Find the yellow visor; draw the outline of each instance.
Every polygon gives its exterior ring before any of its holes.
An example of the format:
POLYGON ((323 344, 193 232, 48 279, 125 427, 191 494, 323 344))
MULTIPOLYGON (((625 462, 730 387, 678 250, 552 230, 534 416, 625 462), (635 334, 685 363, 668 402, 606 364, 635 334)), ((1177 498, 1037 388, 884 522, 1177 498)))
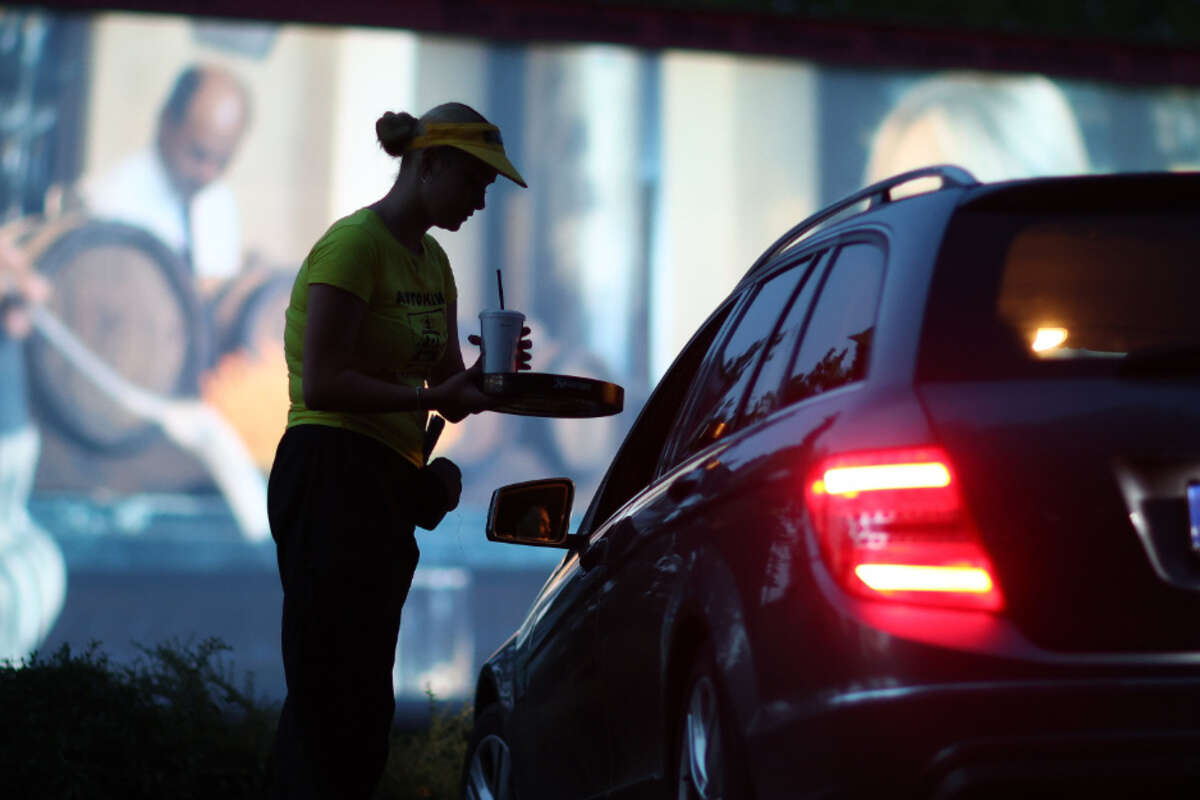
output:
POLYGON ((405 152, 432 147, 445 146, 454 147, 470 154, 481 160, 522 187, 528 187, 524 180, 506 156, 499 130, 496 126, 486 123, 426 123, 424 132, 413 139, 405 152))

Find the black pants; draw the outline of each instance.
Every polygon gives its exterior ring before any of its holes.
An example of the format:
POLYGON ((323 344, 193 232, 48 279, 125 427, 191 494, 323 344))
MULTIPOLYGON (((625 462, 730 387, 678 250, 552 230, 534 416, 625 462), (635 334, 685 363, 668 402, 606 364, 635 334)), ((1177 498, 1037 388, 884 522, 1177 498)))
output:
POLYGON ((392 673, 401 613, 419 557, 406 491, 418 469, 378 441, 356 433, 318 424, 289 428, 280 441, 269 480, 268 505, 283 591, 282 652, 288 690, 275 741, 276 798, 369 799, 385 767, 394 708, 392 673))

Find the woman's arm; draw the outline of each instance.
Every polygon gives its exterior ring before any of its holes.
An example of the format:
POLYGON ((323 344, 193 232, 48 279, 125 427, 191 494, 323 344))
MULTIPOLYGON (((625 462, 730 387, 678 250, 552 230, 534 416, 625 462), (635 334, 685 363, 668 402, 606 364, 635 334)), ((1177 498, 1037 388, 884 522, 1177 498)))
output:
POLYGON ((485 410, 495 404, 495 400, 481 391, 477 384, 481 371, 479 358, 468 370, 465 365, 458 336, 457 300, 448 303, 446 310, 447 341, 443 356, 431 371, 428 392, 430 399, 428 407, 438 411, 451 422, 458 422, 470 414, 485 410))
POLYGON ((368 308, 366 303, 351 292, 326 284, 310 283, 304 344, 303 389, 305 406, 314 410, 371 413, 428 410, 437 411, 453 423, 487 408, 494 402, 474 384, 475 373, 464 369, 457 339, 457 329, 452 308, 448 307, 448 331, 453 333, 453 346, 448 342, 445 354, 435 370, 436 387, 421 390, 371 376, 356 368, 351 358, 368 308))
POLYGON ((436 386, 444 382, 454 375, 466 369, 462 353, 458 334, 457 311, 457 299, 447 303, 446 312, 446 321, 447 339, 446 346, 441 359, 432 371, 429 382, 431 386, 436 386))
POLYGON ((367 310, 367 303, 350 292, 329 284, 313 283, 309 288, 302 371, 304 404, 314 410, 373 413, 419 410, 417 390, 368 375, 355 368, 352 357, 367 310))

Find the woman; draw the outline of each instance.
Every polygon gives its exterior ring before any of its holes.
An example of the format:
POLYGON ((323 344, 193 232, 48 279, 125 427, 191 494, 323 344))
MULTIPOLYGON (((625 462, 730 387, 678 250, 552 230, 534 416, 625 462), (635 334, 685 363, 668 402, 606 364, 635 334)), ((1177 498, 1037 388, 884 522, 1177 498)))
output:
MULTIPOLYGON (((955 164, 968 170, 981 181, 999 181, 1059 174, 1081 174, 1089 171, 1087 151, 1076 117, 1065 94, 1053 81, 1037 75, 998 75, 948 71, 924 78, 907 89, 887 113, 873 136, 865 180, 869 184, 915 168, 939 164, 955 164)), ((924 190, 916 183, 892 196, 924 190)))
MULTIPOLYGON (((524 181, 506 157, 498 130, 470 107, 454 103, 437 106, 420 118, 388 112, 375 123, 382 149, 403 159, 395 183, 382 199, 334 223, 310 251, 297 275, 286 316, 285 342, 290 384, 289 425, 279 444, 269 481, 268 504, 284 595, 281 643, 288 690, 276 736, 277 796, 289 798, 369 798, 385 766, 394 705, 392 670, 401 612, 418 559, 413 523, 432 512, 434 519, 456 505, 461 487, 458 467, 443 458, 425 466, 424 439, 426 412, 436 411, 454 423, 489 407, 489 398, 477 389, 478 363, 466 370, 458 341, 455 282, 444 252, 427 231, 434 226, 453 231, 484 204, 485 189, 501 174, 524 187, 524 181)), ((521 368, 527 368, 529 340, 521 341, 521 368)))

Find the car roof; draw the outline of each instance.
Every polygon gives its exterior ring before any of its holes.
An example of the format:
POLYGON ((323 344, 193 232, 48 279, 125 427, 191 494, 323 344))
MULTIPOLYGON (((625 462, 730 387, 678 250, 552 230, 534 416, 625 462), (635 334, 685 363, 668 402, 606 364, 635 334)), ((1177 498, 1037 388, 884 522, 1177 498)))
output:
POLYGON ((1200 201, 1200 172, 1150 172, 1046 177, 982 184, 966 190, 960 204, 963 208, 972 210, 1019 211, 1027 213, 1052 213, 1066 210, 1082 212, 1095 211, 1135 210, 1155 213, 1180 209, 1181 201, 1200 201))
POLYGON ((1079 212, 1125 210, 1156 212, 1178 210, 1180 205, 1200 204, 1200 172, 1150 172, 1054 176, 981 183, 969 172, 954 165, 937 165, 905 172, 863 188, 820 210, 791 228, 765 251, 746 272, 731 294, 737 294, 745 285, 773 272, 777 262, 824 240, 835 237, 849 228, 892 217, 891 211, 914 199, 934 194, 951 196, 953 209, 1009 211, 1018 210, 1028 213, 1050 213, 1067 209, 1079 212), (892 198, 892 192, 902 185, 927 178, 940 178, 943 184, 939 189, 899 198, 892 198))
POLYGON ((910 323, 923 314, 929 285, 947 225, 959 210, 1037 213, 1106 211, 1113 212, 1145 211, 1150 213, 1200 209, 1200 172, 1127 173, 1059 176, 980 183, 969 173, 950 164, 909 171, 864 188, 826 207, 791 228, 756 260, 731 292, 713 310, 708 320, 742 297, 751 284, 757 284, 809 254, 842 244, 848 238, 873 231, 883 234, 889 246, 889 275, 904 275, 902 280, 887 279, 879 310, 879 327, 890 334, 875 341, 871 383, 880 387, 911 381, 919 349, 919 326, 910 323), (903 184, 930 177, 943 179, 941 188, 893 198, 892 191, 903 184))
POLYGON ((792 227, 763 252, 747 271, 734 290, 734 295, 748 282, 752 282, 771 272, 776 262, 827 237, 835 235, 851 223, 858 224, 880 215, 880 209, 891 207, 899 201, 892 196, 893 189, 920 179, 941 178, 942 185, 938 192, 957 192, 980 185, 973 175, 961 168, 953 165, 937 165, 905 172, 863 188, 821 209, 792 227), (865 203, 866 209, 859 208, 865 203))

